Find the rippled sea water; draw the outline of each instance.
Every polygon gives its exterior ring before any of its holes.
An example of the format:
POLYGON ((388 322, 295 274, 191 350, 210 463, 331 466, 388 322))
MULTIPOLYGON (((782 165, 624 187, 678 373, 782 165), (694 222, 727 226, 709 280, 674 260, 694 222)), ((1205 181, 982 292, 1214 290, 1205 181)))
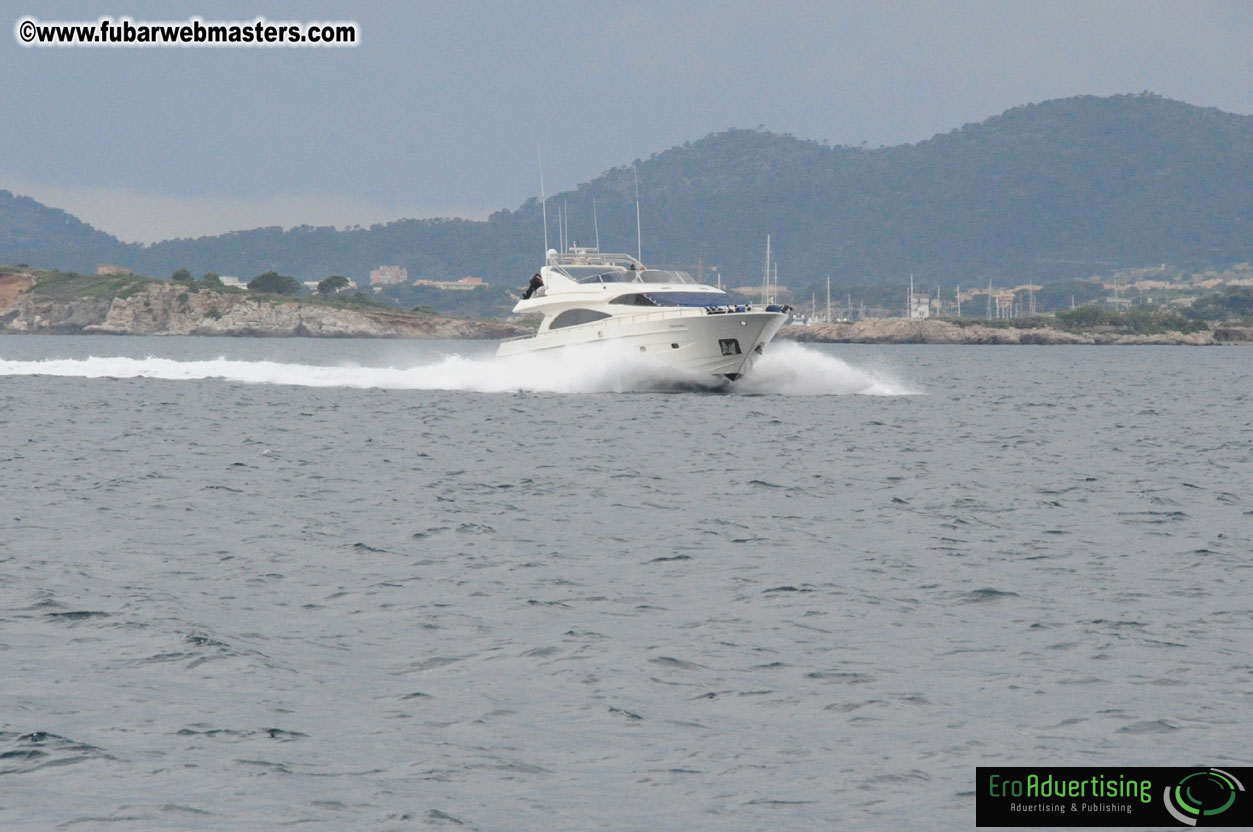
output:
POLYGON ((349 829, 952 829, 972 827, 975 765, 1251 765, 1253 673, 1253 352, 1248 348, 775 346, 746 385, 727 393, 607 356, 500 367, 489 344, 8 336, 0 350, 0 829, 349 829))

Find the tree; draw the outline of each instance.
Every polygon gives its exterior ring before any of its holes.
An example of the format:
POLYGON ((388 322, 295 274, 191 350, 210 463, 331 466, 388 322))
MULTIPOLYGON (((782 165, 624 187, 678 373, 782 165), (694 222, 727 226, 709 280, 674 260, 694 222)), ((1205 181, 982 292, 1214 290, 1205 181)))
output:
POLYGON ((1106 294, 1102 281, 1091 279, 1073 279, 1052 283, 1045 283, 1035 296, 1037 309, 1058 311, 1071 309, 1072 305, 1078 306, 1099 303, 1106 294))
POLYGON ((1091 305, 1084 305, 1071 310, 1057 313, 1056 317, 1066 328, 1079 329, 1090 327, 1109 322, 1110 317, 1105 314, 1099 307, 1091 305))
POLYGON ((1211 320, 1222 320, 1229 317, 1253 316, 1253 288, 1235 286, 1237 287, 1226 287, 1224 293, 1207 295, 1196 300, 1185 314, 1194 319, 1211 320))
POLYGON ((286 275, 281 275, 274 271, 268 271, 252 279, 247 285, 248 289, 252 291, 263 292, 286 295, 293 295, 298 293, 303 286, 294 278, 286 275))
POLYGON ((172 273, 171 278, 172 280, 180 282, 192 282, 194 279, 189 270, 185 268, 179 268, 172 273))
POLYGON ((332 275, 317 283, 317 292, 323 296, 328 296, 336 294, 349 287, 349 282, 347 278, 341 275, 332 275))
POLYGON ((202 277, 202 283, 209 288, 218 289, 223 288, 219 273, 212 272, 206 272, 202 277))

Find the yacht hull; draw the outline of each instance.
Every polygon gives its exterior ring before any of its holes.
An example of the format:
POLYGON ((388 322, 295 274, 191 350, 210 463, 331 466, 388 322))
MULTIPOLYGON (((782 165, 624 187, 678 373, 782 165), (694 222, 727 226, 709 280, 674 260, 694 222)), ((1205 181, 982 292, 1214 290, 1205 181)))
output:
POLYGON ((533 336, 502 342, 497 352, 498 357, 521 355, 533 352, 610 342, 622 344, 645 355, 688 371, 725 377, 733 381, 748 372, 785 321, 786 315, 776 312, 736 312, 710 314, 699 308, 682 308, 606 319, 550 331, 542 331, 533 336))

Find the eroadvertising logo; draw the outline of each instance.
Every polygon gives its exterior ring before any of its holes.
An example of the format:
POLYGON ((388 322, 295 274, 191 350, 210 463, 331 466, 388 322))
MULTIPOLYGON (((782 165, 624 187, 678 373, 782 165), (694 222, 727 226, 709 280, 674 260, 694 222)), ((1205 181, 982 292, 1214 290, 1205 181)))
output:
MULTIPOLYGON (((1237 793, 1245 791, 1243 783, 1231 772, 1216 767, 1187 774, 1173 789, 1167 787, 1162 797, 1167 809, 1180 823, 1191 826, 1225 825, 1207 822, 1225 814, 1236 806, 1237 793)), ((1248 812, 1245 806, 1244 816, 1247 821, 1248 812)))
POLYGON ((1061 767, 977 767, 976 772, 976 826, 1042 827, 1047 826, 1130 827, 1161 826, 1238 827, 1253 826, 1253 803, 1245 793, 1244 783, 1253 776, 1253 769, 1242 767, 1061 767))

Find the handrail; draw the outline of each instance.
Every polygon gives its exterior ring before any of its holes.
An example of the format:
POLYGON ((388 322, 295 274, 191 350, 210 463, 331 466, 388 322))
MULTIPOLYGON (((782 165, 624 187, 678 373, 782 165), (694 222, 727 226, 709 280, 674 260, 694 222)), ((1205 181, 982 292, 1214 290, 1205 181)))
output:
POLYGON ((547 255, 546 264, 550 266, 565 265, 617 265, 628 266, 633 264, 640 269, 644 268, 643 264, 632 255, 621 253, 604 253, 596 251, 579 251, 570 252, 554 252, 547 255))

